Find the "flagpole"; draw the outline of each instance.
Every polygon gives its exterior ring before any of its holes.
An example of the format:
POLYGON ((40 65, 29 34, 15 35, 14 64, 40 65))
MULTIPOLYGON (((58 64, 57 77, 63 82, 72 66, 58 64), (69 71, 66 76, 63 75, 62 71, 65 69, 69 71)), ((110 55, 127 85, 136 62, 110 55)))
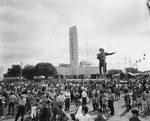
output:
POLYGON ((20 82, 22 79, 22 67, 23 63, 21 61, 20 64, 21 62, 20 69, 20 82))

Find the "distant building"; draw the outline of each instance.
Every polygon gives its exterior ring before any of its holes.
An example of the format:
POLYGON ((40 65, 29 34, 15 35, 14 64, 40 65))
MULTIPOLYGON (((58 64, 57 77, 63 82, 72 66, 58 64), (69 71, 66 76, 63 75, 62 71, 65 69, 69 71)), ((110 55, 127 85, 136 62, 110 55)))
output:
POLYGON ((0 67, 0 80, 4 79, 3 78, 4 72, 4 68, 2 67, 0 67))
POLYGON ((78 45, 78 37, 77 28, 78 27, 74 26, 70 28, 69 31, 69 50, 70 60, 70 64, 60 64, 57 68, 58 74, 61 75, 80 75, 95 74, 99 73, 99 71, 98 66, 92 66, 92 63, 90 62, 85 61, 81 61, 79 65, 79 60, 78 45))

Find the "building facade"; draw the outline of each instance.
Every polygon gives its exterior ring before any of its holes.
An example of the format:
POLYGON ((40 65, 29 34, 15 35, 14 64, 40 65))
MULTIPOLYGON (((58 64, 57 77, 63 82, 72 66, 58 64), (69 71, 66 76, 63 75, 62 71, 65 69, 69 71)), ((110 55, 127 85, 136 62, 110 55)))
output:
POLYGON ((2 67, 0 67, 0 80, 3 80, 4 70, 4 68, 2 67))

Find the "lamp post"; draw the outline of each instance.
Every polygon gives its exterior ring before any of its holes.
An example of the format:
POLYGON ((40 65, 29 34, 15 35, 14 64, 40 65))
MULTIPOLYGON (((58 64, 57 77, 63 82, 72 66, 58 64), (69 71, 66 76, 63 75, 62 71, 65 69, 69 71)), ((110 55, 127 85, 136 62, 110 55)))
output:
POLYGON ((21 61, 20 68, 20 82, 22 79, 22 67, 23 63, 21 61))
POLYGON ((120 63, 118 61, 119 71, 119 80, 120 78, 121 71, 120 68, 120 63))
POLYGON ((111 62, 112 74, 112 80, 113 78, 113 64, 111 62))

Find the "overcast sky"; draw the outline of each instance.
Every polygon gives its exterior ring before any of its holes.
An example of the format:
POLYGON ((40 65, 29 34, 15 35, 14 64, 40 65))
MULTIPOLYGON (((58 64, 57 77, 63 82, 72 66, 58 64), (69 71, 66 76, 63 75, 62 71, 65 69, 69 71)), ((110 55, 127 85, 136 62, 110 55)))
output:
POLYGON ((143 54, 146 53, 146 60, 138 64, 140 70, 145 70, 150 69, 150 17, 148 11, 146 7, 146 0, 0 0, 0 66, 5 67, 5 71, 13 64, 20 64, 22 61, 24 65, 31 64, 35 65, 39 62, 49 62, 57 66, 61 63, 69 63, 69 27, 76 25, 78 30, 79 50, 79 60, 85 59, 87 58, 86 51, 86 42, 88 42, 88 59, 98 66, 98 60, 95 58, 99 48, 102 47, 108 52, 117 52, 117 54, 107 58, 108 68, 119 68, 118 63, 119 62, 122 69, 125 65, 125 58, 127 58, 127 67, 129 64, 129 58, 131 59, 131 63, 133 63, 137 60, 143 58, 143 54))

